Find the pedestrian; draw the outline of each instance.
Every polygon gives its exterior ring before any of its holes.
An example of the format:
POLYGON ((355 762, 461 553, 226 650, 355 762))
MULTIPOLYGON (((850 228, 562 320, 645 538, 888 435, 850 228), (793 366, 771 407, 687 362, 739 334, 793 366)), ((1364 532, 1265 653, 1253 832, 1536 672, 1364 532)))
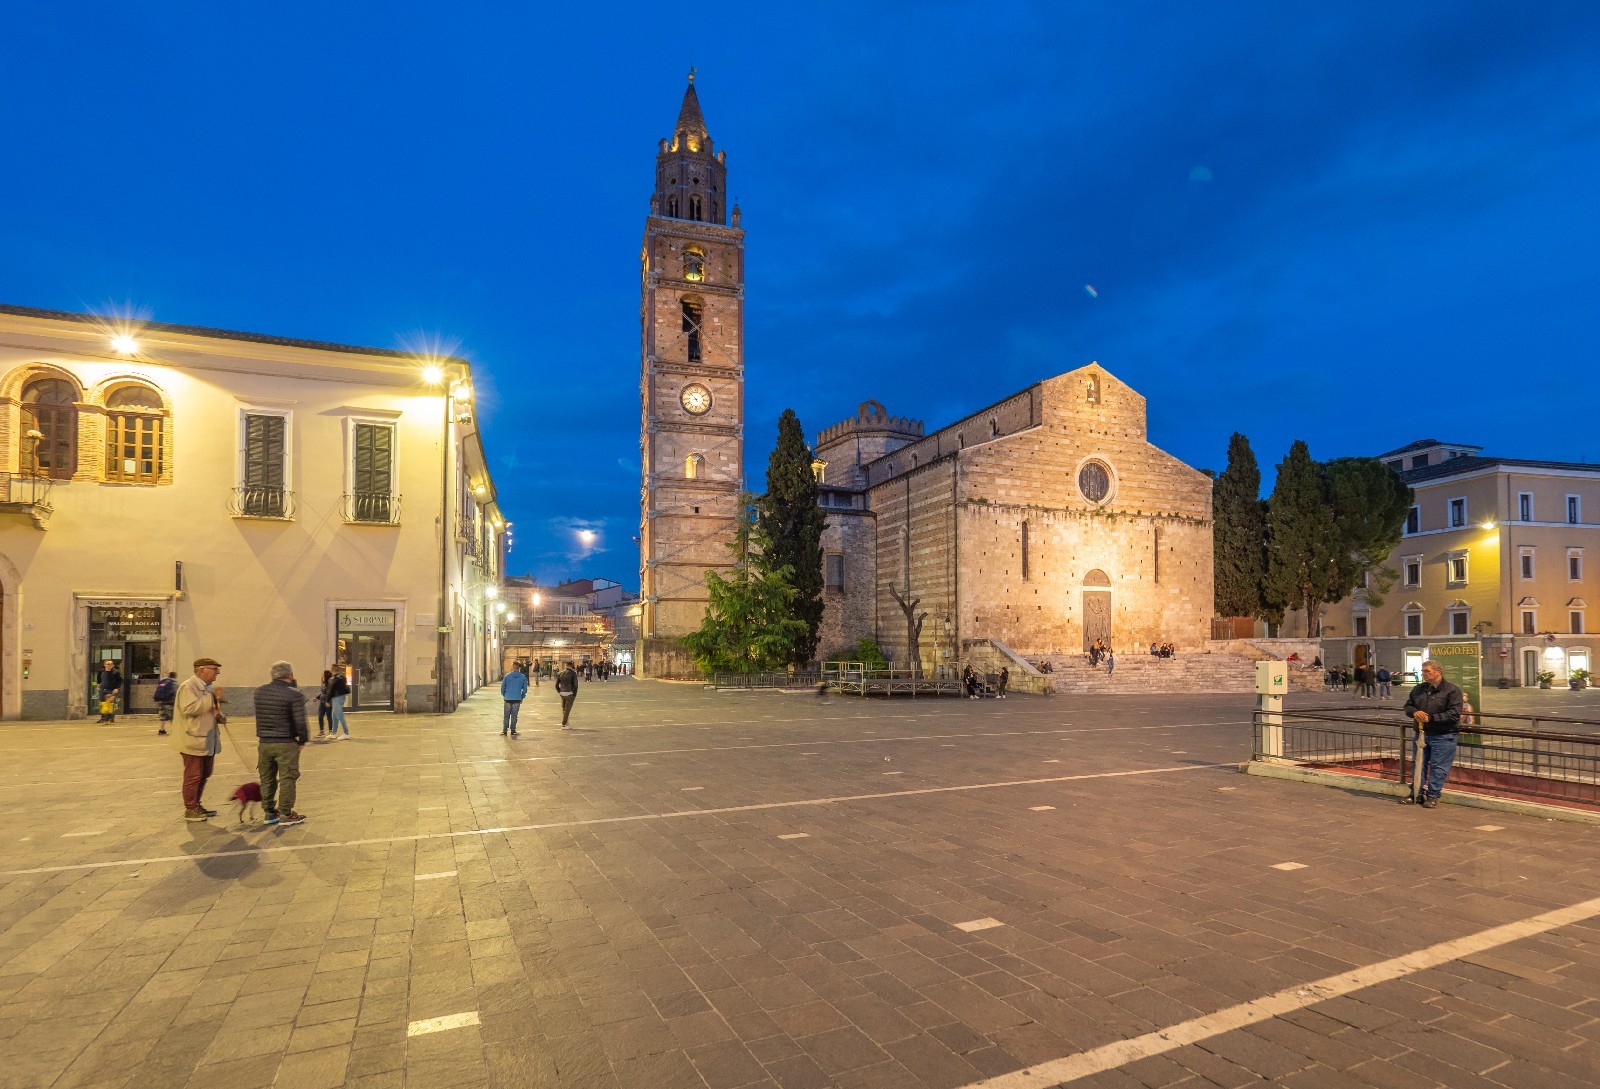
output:
POLYGON ((1114 651, 1108 650, 1106 654, 1107 673, 1109 678, 1114 671, 1115 664, 1114 651))
POLYGON ((96 693, 100 717, 96 723, 111 723, 115 721, 115 714, 123 683, 123 677, 112 659, 103 660, 102 668, 96 677, 96 693))
POLYGON ((1354 681, 1358 698, 1365 698, 1366 674, 1365 666, 1357 665, 1354 670, 1354 681))
POLYGON ((152 697, 157 706, 158 720, 158 735, 168 734, 167 724, 173 720, 173 705, 176 698, 178 683, 176 679, 176 672, 172 671, 157 684, 152 697))
POLYGON ((571 661, 563 661, 563 667, 554 678, 556 695, 560 698, 562 710, 562 729, 569 729, 568 721, 578 688, 578 675, 571 661))
POLYGON ((1003 666, 998 678, 998 698, 1002 699, 1006 698, 1006 694, 1009 681, 1009 672, 1008 667, 1003 666))
POLYGON ((331 707, 329 727, 329 741, 337 740, 340 736, 339 729, 343 728, 345 740, 350 739, 348 724, 344 709, 346 701, 350 693, 350 687, 343 670, 336 663, 330 671, 331 675, 328 688, 331 707))
POLYGON ((305 709, 305 699, 297 687, 292 664, 280 660, 270 667, 270 681, 256 689, 254 695, 256 733, 258 740, 258 768, 265 825, 289 826, 303 823, 306 818, 295 810, 301 748, 309 741, 305 709))
POLYGON ((1391 695, 1392 674, 1387 668, 1380 666, 1376 673, 1379 694, 1379 698, 1387 700, 1391 695))
POLYGON ((219 709, 225 692, 214 684, 221 670, 220 662, 204 656, 193 663, 194 675, 178 686, 174 702, 175 742, 182 757, 184 768, 182 791, 186 820, 203 821, 217 813, 203 807, 202 793, 214 767, 214 758, 220 751, 219 724, 227 720, 219 709))
POLYGON ((1460 689, 1444 678, 1442 668, 1436 660, 1428 659, 1422 666, 1423 683, 1414 687, 1402 711, 1414 721, 1423 736, 1418 740, 1422 749, 1419 759, 1422 766, 1421 797, 1409 795, 1399 800, 1402 804, 1419 804, 1426 808, 1436 807, 1456 755, 1459 729, 1463 713, 1464 698, 1460 689))
POLYGON ((327 727, 331 719, 331 704, 330 687, 333 674, 331 670, 324 670, 316 699, 317 704, 318 740, 326 740, 327 734, 327 727))
POLYGON ((503 712, 502 737, 508 734, 515 739, 518 735, 517 726, 521 703, 527 695, 529 684, 528 676, 519 668, 514 668, 503 676, 500 689, 504 703, 503 712))

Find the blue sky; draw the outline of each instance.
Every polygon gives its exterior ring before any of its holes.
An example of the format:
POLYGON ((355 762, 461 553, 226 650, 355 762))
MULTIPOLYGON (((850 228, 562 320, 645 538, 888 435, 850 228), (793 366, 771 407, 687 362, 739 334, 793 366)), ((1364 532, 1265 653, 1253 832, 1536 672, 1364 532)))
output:
POLYGON ((590 573, 637 586, 638 251, 658 140, 671 131, 689 63, 747 229, 747 475, 759 488, 782 408, 794 407, 812 436, 869 397, 936 427, 1035 381, 1096 359, 1149 398, 1151 441, 1198 467, 1221 469, 1230 432, 1246 432, 1267 471, 1299 437, 1320 457, 1380 452, 1426 435, 1473 443, 1508 456, 1600 461, 1593 393, 1600 338, 1600 5, 1589 3, 832 3, 664 8, 659 5, 54 3, 13 2, 0 48, 9 160, 0 177, 0 302, 75 310, 133 307, 159 320, 387 347, 440 343, 473 360, 497 487, 518 531, 510 568, 549 579, 590 573))

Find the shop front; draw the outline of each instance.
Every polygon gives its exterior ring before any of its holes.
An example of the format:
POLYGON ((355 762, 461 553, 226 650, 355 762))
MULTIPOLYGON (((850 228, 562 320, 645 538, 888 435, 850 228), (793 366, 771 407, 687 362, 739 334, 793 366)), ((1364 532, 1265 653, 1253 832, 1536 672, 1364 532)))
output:
POLYGON ((117 605, 108 603, 88 607, 87 706, 94 708, 98 698, 96 679, 108 660, 121 675, 122 686, 118 696, 118 711, 125 713, 153 713, 156 709, 153 697, 154 690, 161 677, 162 627, 162 608, 150 605, 117 605))
POLYGON ((337 667, 344 669, 351 691, 346 706, 349 711, 395 710, 396 613, 394 609, 340 609, 337 613, 337 667))

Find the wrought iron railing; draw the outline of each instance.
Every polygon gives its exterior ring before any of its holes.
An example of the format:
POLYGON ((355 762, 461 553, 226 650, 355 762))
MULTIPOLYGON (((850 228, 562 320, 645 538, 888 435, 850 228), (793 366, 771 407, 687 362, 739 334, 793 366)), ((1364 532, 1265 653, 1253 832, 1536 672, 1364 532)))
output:
POLYGON ((52 478, 38 474, 0 472, 0 504, 13 507, 24 508, 33 507, 52 510, 49 498, 55 482, 52 478))
MULTIPOLYGON (((1448 789, 1580 806, 1600 806, 1600 722, 1575 718, 1518 716, 1478 712, 1463 726, 1448 789)), ((1298 764, 1305 767, 1409 784, 1412 779, 1416 729, 1409 721, 1373 717, 1365 709, 1326 709, 1301 711, 1255 711, 1253 727, 1253 758, 1298 764)))
POLYGON ((277 519, 289 519, 293 517, 295 505, 295 494, 281 487, 261 486, 242 486, 233 489, 227 508, 234 517, 277 519))
POLYGON ((719 688, 813 688, 822 682, 822 674, 820 670, 791 672, 769 671, 748 673, 730 672, 717 672, 712 675, 712 684, 719 688))
POLYGON ((394 494, 357 492, 343 496, 345 521, 352 523, 389 525, 400 524, 401 496, 394 494))

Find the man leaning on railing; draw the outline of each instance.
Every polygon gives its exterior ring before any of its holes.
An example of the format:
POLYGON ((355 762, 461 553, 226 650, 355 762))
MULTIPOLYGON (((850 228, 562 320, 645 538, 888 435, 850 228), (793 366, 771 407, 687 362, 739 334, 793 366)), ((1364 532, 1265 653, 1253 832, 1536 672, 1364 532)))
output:
POLYGON ((1415 723, 1426 741, 1420 758, 1422 765, 1421 787, 1417 797, 1410 794, 1400 800, 1400 804, 1419 804, 1425 808, 1437 807, 1443 786, 1455 759, 1464 701, 1461 689, 1445 679, 1440 665, 1431 659, 1424 662, 1422 668, 1423 682, 1413 688, 1403 710, 1415 723))

